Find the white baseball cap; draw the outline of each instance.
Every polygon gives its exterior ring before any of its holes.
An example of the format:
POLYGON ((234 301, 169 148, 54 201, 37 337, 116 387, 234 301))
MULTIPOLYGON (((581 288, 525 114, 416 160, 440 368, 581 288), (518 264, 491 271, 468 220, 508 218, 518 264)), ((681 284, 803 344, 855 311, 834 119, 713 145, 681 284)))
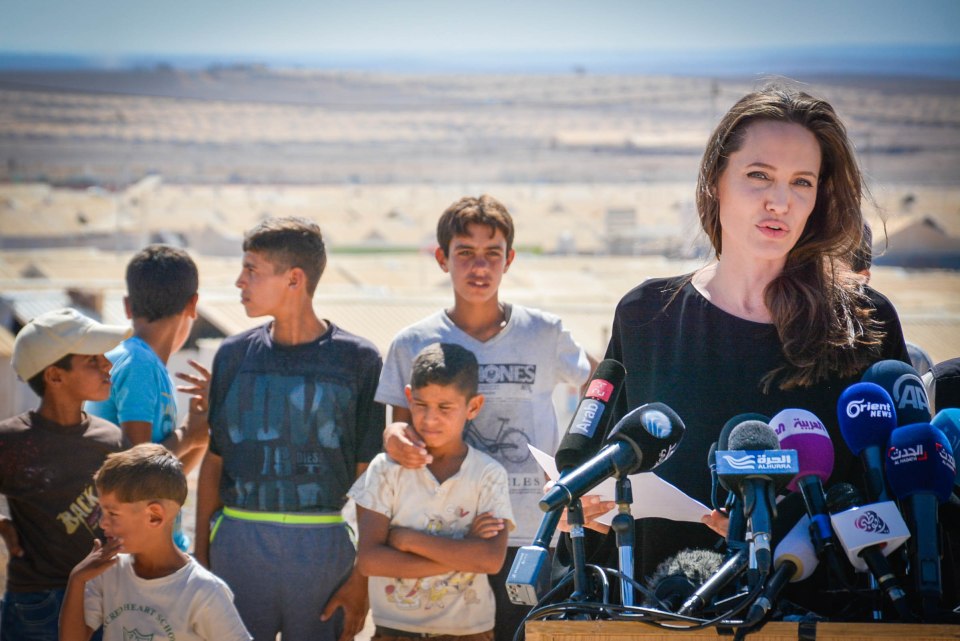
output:
POLYGON ((69 307, 42 314, 31 320, 16 336, 13 349, 12 364, 18 376, 25 382, 65 356, 72 354, 92 355, 105 353, 133 334, 131 327, 101 324, 69 307))

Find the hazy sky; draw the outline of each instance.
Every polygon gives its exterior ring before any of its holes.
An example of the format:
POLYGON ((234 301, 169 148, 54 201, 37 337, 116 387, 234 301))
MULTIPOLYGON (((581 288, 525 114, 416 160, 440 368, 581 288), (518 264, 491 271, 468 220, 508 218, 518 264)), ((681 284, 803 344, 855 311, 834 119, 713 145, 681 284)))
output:
POLYGON ((960 3, 956 0, 713 0, 466 0, 335 0, 87 0, 0 0, 0 51, 106 55, 139 54, 262 54, 357 53, 441 54, 445 52, 684 49, 702 49, 854 44, 919 44, 960 45, 960 3))

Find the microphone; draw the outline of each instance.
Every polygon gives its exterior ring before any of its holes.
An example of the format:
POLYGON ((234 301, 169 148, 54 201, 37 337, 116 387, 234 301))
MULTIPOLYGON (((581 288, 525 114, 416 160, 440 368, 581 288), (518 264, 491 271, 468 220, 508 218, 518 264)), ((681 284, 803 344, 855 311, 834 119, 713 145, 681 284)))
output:
MULTIPOLYGON (((727 545, 727 559, 731 557, 739 550, 745 546, 747 523, 743 511, 742 501, 738 493, 730 492, 727 497, 728 531, 726 539, 727 545)), ((751 420, 755 420, 765 423, 769 422, 769 417, 758 413, 743 413, 733 417, 726 422, 721 431, 716 444, 716 449, 723 450, 729 450, 728 445, 730 432, 741 423, 751 420)), ((716 471, 716 459, 715 450, 711 456, 711 475, 715 483, 719 481, 716 471)))
POLYGON ((897 420, 893 402, 889 393, 882 387, 872 382, 861 382, 850 385, 839 397, 837 407, 838 421, 843 438, 852 452, 860 457, 864 470, 865 487, 868 499, 872 502, 884 502, 890 500, 884 476, 883 454, 890 434, 896 426, 897 420))
POLYGON ((593 375, 562 440, 559 445, 555 455, 556 465, 561 474, 578 466, 598 451, 603 443, 613 412, 613 408, 621 390, 626 374, 624 366, 618 360, 606 359, 599 363, 593 375))
POLYGON ((790 582, 798 582, 806 579, 814 572, 819 563, 816 552, 808 534, 812 530, 811 518, 804 514, 776 547, 773 562, 775 569, 763 590, 751 606, 744 620, 745 626, 751 626, 764 618, 772 607, 783 588, 790 582))
POLYGON ((719 553, 711 550, 695 549, 685 549, 661 562, 646 582, 651 592, 647 594, 643 606, 651 608, 662 608, 674 613, 695 591, 697 587, 709 579, 719 569, 724 557, 719 553))
POLYGON ((674 452, 685 431, 685 427, 679 416, 664 403, 649 403, 634 409, 621 419, 612 430, 607 440, 608 444, 597 454, 566 475, 561 477, 539 502, 541 509, 546 512, 564 507, 585 494, 609 477, 620 477, 638 472, 650 471, 668 459, 674 452))
POLYGON ((905 621, 914 620, 906 602, 906 596, 886 558, 909 538, 910 533, 894 501, 888 501, 860 507, 862 500, 859 490, 850 483, 840 483, 830 488, 827 493, 827 505, 832 515, 831 520, 834 530, 852 565, 859 571, 869 571, 896 609, 901 619, 905 621))
MULTIPOLYGON (((571 470, 595 454, 601 447, 626 374, 624 366, 616 360, 606 359, 599 363, 560 443, 555 456, 561 479, 571 470)), ((536 605, 541 597, 538 587, 543 584, 542 574, 549 568, 549 546, 559 522, 561 511, 555 510, 545 514, 531 545, 521 547, 516 554, 506 581, 506 589, 511 602, 520 605, 536 605)))
POLYGON ((892 432, 886 456, 886 471, 892 490, 905 508, 912 535, 910 546, 912 572, 917 590, 921 597, 925 619, 936 614, 942 594, 938 523, 938 505, 949 500, 956 477, 956 465, 951 446, 942 431, 928 423, 900 426, 892 432))
POLYGON ((861 377, 861 382, 871 382, 877 384, 886 390, 893 400, 898 426, 919 423, 929 423, 931 415, 926 389, 918 372, 909 364, 896 360, 882 360, 870 366, 861 377))
POLYGON ((775 430, 781 448, 797 450, 800 472, 786 486, 791 491, 800 491, 810 520, 810 532, 818 557, 824 554, 833 555, 835 550, 835 540, 830 523, 823 486, 832 473, 834 464, 834 449, 827 428, 813 413, 800 409, 785 409, 773 417, 769 424, 775 430))
POLYGON ((753 550, 758 571, 763 575, 769 572, 771 560, 770 542, 772 519, 775 514, 775 497, 777 490, 786 485, 799 471, 796 452, 791 450, 781 450, 776 433, 765 422, 750 420, 738 424, 729 434, 728 450, 718 450, 717 455, 718 476, 721 483, 728 491, 737 493, 743 501, 743 511, 749 522, 753 537, 753 550))
MULTIPOLYGON (((960 451, 960 408, 951 408, 953 407, 940 410, 931 421, 931 425, 941 430, 949 443, 955 457, 960 451)), ((957 479, 958 484, 960 484, 960 474, 958 474, 957 479)))

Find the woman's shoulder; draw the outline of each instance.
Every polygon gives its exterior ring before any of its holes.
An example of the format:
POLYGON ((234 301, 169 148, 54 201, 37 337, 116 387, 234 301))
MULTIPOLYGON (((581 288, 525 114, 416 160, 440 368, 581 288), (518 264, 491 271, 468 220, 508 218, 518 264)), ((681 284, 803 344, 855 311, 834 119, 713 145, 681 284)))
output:
POLYGON ((864 286, 864 292, 872 308, 875 310, 877 319, 882 321, 894 318, 897 318, 897 313, 895 308, 891 301, 883 294, 869 286, 864 286))
POLYGON ((656 306, 657 309, 661 309, 672 300, 679 296, 683 296, 688 288, 692 274, 685 274, 680 276, 649 278, 625 294, 618 305, 619 308, 629 308, 644 307, 650 305, 656 306))

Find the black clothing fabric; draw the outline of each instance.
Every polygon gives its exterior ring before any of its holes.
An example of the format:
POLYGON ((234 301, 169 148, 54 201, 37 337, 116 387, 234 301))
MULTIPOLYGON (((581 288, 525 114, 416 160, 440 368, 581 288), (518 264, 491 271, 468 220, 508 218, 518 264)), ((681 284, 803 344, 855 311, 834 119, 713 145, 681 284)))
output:
POLYGON ((939 411, 946 408, 960 408, 960 356, 934 365, 932 369, 935 411, 939 411))
POLYGON ((34 592, 65 588, 72 568, 89 554, 95 538, 103 536, 99 524, 101 512, 92 477, 110 454, 128 448, 129 444, 118 427, 98 417, 86 414, 80 424, 65 426, 51 421, 34 412, 28 412, 0 422, 0 492, 7 498, 11 517, 25 554, 20 557, 9 557, 7 590, 14 592, 34 592))
MULTIPOLYGON (((764 375, 783 362, 782 347, 774 325, 749 321, 730 315, 706 300, 690 282, 690 276, 648 280, 628 293, 618 304, 606 357, 622 361, 627 371, 626 383, 615 408, 614 423, 635 407, 652 402, 664 402, 678 413, 687 429, 673 456, 657 468, 654 473, 708 506, 711 487, 706 455, 726 421, 740 413, 757 412, 771 417, 785 408, 803 408, 815 414, 829 430, 835 451, 835 465, 830 484, 847 479, 861 486, 860 464, 845 445, 839 429, 836 407, 839 394, 860 377, 830 378, 808 388, 763 392, 760 382, 764 375)), ((661 561, 685 548, 712 548, 720 538, 704 525, 648 518, 636 522, 635 577, 649 576, 661 561)), ((909 361, 900 322, 892 305, 884 296, 867 290, 886 335, 873 360, 894 359, 909 361)), ((612 533, 600 548, 593 550, 592 559, 614 568, 616 559, 612 533)))
POLYGON ((346 504, 346 494, 355 479, 357 463, 368 463, 381 449, 386 408, 373 400, 383 362, 373 344, 330 323, 328 331, 312 342, 291 346, 273 343, 269 323, 226 339, 215 354, 210 391, 211 452, 224 458, 220 494, 225 506, 272 512, 337 512, 346 504))

